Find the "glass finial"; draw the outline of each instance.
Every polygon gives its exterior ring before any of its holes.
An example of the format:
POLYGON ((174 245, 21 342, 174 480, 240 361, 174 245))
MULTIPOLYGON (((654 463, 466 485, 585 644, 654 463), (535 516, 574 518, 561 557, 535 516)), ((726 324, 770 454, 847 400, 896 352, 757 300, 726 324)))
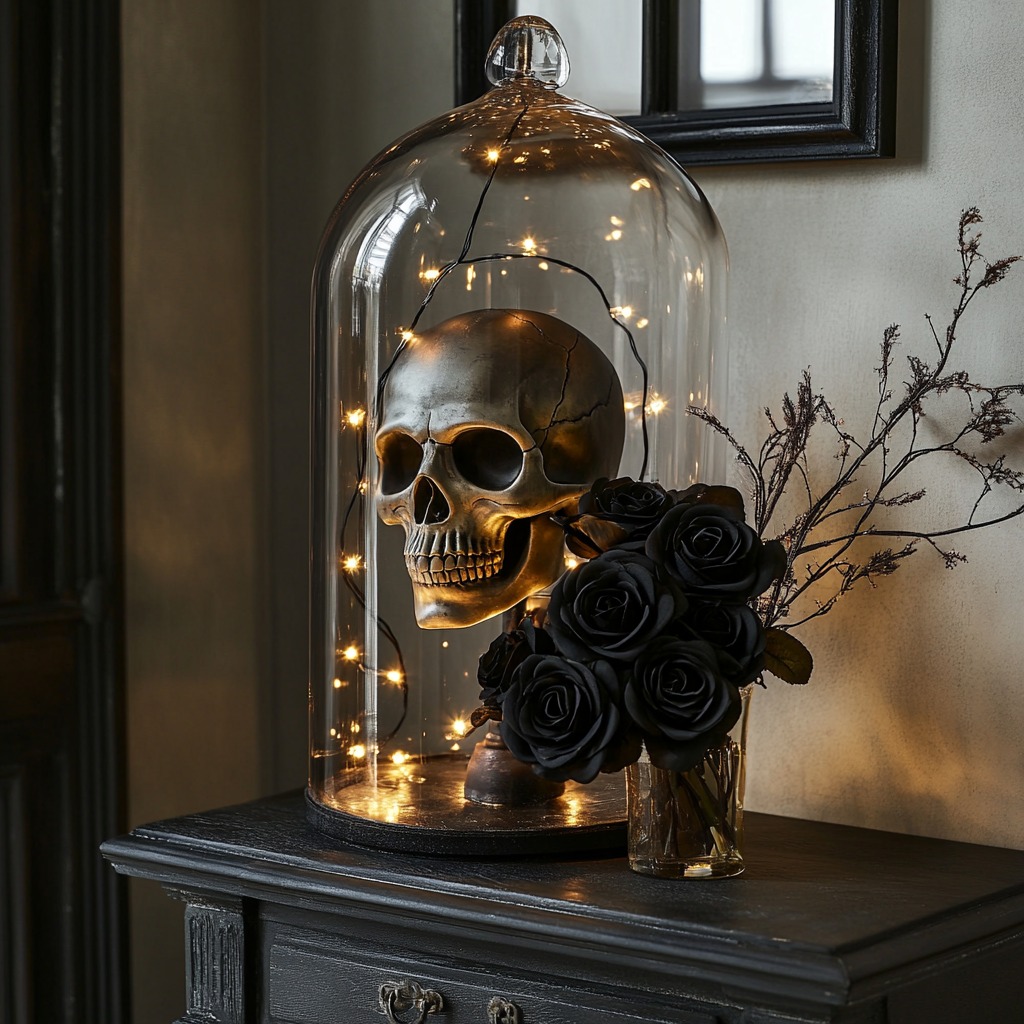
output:
POLYGON ((570 67, 567 51, 558 33, 550 23, 538 16, 522 16, 509 21, 496 36, 488 52, 485 64, 486 77, 495 86, 511 80, 533 79, 547 88, 560 88, 568 81, 570 67))

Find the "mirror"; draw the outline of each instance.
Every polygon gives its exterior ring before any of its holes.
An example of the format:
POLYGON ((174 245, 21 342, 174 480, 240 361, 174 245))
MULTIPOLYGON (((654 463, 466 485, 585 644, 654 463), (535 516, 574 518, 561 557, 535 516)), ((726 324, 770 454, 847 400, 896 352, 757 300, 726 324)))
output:
POLYGON ((544 17, 559 29, 574 64, 568 93, 623 118, 686 165, 860 157, 894 156, 897 0, 589 0, 585 6, 576 0, 456 0, 456 103, 467 102, 485 90, 481 61, 493 36, 510 17, 528 13, 544 17))

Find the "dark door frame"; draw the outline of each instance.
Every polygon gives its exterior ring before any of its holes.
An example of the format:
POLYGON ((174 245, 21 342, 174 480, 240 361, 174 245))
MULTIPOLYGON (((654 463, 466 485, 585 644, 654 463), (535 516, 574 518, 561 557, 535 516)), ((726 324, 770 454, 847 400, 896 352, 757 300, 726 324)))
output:
POLYGON ((127 1016, 125 889, 98 857, 99 843, 125 826, 121 437, 121 343, 120 0, 0 0, 0 820, 0 1018, 19 1023, 118 1024, 127 1016))

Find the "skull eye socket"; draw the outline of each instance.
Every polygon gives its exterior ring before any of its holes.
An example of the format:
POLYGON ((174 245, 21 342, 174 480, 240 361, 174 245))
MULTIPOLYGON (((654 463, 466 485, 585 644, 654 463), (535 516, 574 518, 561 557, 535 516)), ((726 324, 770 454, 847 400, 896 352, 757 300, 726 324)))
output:
POLYGON ((519 476, 523 465, 523 451, 513 437, 501 431, 490 428, 471 428, 460 433, 453 441, 451 447, 454 464, 460 475, 470 483, 485 490, 500 491, 509 488, 519 476))
POLYGON ((381 491, 386 494, 396 494, 410 486, 417 474, 422 462, 423 454, 421 445, 410 435, 396 430, 379 439, 378 443, 381 466, 381 491))

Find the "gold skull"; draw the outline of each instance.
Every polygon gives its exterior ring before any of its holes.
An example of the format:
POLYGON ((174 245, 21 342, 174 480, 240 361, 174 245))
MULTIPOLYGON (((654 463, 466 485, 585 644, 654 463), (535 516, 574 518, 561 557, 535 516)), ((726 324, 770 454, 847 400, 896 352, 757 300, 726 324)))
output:
POLYGON ((552 316, 532 310, 490 309, 461 314, 415 336, 387 376, 375 446, 380 468, 376 505, 382 521, 406 530, 405 561, 412 584, 417 622, 423 628, 466 627, 498 614, 553 583, 563 571, 563 533, 549 518, 559 510, 571 509, 595 479, 616 474, 624 440, 624 399, 615 369, 598 347, 575 328, 552 316))

